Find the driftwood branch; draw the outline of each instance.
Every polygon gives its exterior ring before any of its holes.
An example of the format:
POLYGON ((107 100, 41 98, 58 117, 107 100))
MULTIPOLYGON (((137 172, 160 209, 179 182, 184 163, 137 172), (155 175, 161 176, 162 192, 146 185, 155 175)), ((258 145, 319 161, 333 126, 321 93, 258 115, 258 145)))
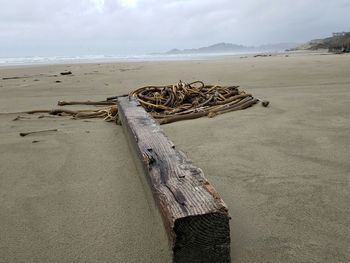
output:
POLYGON ((58 103, 56 103, 60 106, 71 105, 115 105, 115 102, 111 101, 58 101, 58 103))
POLYGON ((25 132, 21 132, 20 135, 21 136, 23 137, 31 134, 42 133, 46 132, 59 131, 56 129, 50 129, 48 130, 41 130, 37 131, 25 132))
POLYGON ((211 263, 216 262, 225 263, 230 262, 230 243, 229 216, 227 207, 215 189, 204 176, 202 170, 194 166, 184 153, 176 149, 174 145, 165 135, 158 124, 133 97, 122 97, 118 99, 119 116, 126 135, 134 152, 136 162, 141 163, 143 168, 142 172, 148 181, 156 203, 157 203, 167 231, 173 253, 173 263, 193 263, 211 263))

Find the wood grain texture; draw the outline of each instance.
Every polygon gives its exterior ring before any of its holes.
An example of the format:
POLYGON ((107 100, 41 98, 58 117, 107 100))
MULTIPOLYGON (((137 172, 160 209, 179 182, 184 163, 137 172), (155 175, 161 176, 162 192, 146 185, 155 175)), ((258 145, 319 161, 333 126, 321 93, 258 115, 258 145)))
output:
POLYGON ((229 216, 227 207, 215 189, 206 179, 201 169, 193 165, 184 153, 176 149, 174 145, 167 137, 159 125, 139 104, 133 97, 122 97, 117 100, 120 119, 133 151, 136 155, 136 161, 142 164, 143 173, 148 182, 163 219, 164 224, 168 234, 171 247, 173 251, 173 263, 194 262, 214 262, 225 263, 230 262, 230 241, 229 216))

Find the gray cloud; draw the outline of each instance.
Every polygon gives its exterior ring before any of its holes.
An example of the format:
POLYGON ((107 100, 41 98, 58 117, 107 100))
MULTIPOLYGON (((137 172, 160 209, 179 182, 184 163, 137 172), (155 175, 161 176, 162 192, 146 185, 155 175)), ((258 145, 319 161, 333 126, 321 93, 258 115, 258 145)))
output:
POLYGON ((22 55, 109 54, 142 53, 166 50, 174 47, 183 48, 206 45, 222 41, 250 45, 279 42, 302 42, 314 38, 327 36, 333 31, 350 30, 350 22, 348 18, 350 11, 350 0, 335 0, 331 1, 319 0, 214 0, 165 0, 161 1, 149 0, 16 0, 7 1, 0 0, 0 56, 22 55))

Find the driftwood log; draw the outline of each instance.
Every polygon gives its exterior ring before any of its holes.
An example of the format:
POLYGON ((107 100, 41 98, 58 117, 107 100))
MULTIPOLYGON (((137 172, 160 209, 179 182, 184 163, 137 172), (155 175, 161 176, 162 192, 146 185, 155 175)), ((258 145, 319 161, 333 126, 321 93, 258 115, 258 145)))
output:
POLYGON ((225 263, 230 262, 230 241, 229 216, 227 207, 215 189, 206 179, 201 169, 194 166, 184 153, 176 149, 173 143, 167 138, 157 122, 140 105, 134 97, 120 97, 117 101, 120 120, 133 151, 136 155, 136 162, 142 163, 143 175, 146 177, 163 219, 164 225, 168 235, 173 255, 173 263, 180 263, 188 262, 195 263, 225 263))

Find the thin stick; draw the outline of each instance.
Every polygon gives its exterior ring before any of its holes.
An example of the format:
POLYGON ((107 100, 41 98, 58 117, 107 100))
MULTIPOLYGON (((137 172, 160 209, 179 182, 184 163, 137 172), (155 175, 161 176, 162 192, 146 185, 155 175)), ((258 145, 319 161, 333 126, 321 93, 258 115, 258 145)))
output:
POLYGON ((38 133, 49 132, 54 131, 58 131, 58 129, 50 129, 48 130, 41 130, 37 131, 25 132, 21 132, 19 135, 23 137, 28 135, 38 133))
POLYGON ((58 105, 60 106, 69 105, 115 105, 115 102, 111 101, 58 101, 58 105))

